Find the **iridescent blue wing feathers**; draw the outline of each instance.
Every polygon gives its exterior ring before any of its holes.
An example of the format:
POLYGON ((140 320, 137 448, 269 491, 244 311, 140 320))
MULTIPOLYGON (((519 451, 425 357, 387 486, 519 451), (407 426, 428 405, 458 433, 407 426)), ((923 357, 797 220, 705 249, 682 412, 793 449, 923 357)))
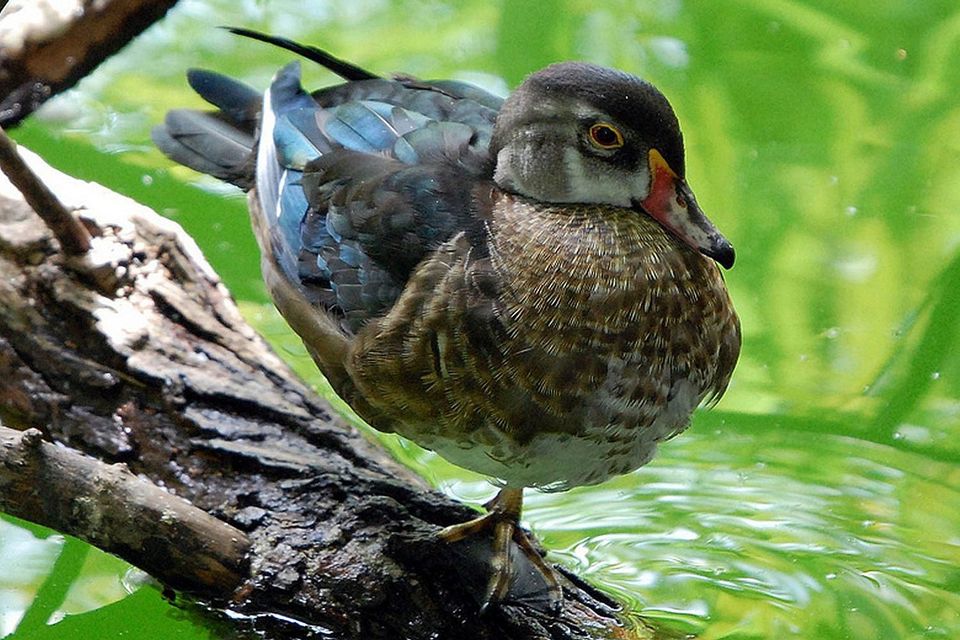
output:
POLYGON ((459 231, 476 226, 471 201, 473 185, 492 176, 488 145, 501 99, 469 84, 451 81, 425 82, 409 78, 385 79, 314 48, 240 29, 231 29, 235 33, 280 46, 318 63, 351 81, 310 94, 301 88, 299 65, 294 62, 280 70, 263 96, 248 86, 210 71, 190 71, 189 84, 220 112, 173 111, 153 134, 159 147, 176 161, 247 189, 255 186, 262 223, 256 226, 284 278, 309 302, 321 305, 340 319, 341 328, 350 334, 392 306, 414 267, 428 254, 459 231))
POLYGON ((299 71, 293 64, 280 71, 266 97, 257 173, 258 192, 268 225, 272 229, 275 258, 289 279, 297 283, 306 296, 340 316, 344 330, 354 332, 369 318, 384 313, 393 303, 414 266, 448 237, 470 224, 470 179, 480 179, 485 158, 482 150, 470 145, 479 138, 474 128, 458 123, 438 122, 400 105, 372 99, 365 90, 365 99, 337 103, 327 108, 302 106, 306 94, 291 90, 299 71), (303 195, 303 200, 290 197, 290 191, 303 195))

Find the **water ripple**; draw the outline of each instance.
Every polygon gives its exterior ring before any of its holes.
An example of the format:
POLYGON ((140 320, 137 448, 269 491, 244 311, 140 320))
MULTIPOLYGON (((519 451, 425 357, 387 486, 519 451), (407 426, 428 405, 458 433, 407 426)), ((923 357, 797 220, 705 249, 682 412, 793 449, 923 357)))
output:
POLYGON ((530 494, 526 514, 558 558, 589 579, 629 602, 636 611, 703 638, 738 637, 797 638, 822 637, 879 638, 934 637, 960 629, 960 547, 957 543, 960 510, 945 508, 947 504, 960 505, 960 480, 943 465, 910 453, 844 436, 819 436, 816 448, 810 448, 810 434, 777 432, 762 436, 739 437, 729 434, 690 434, 665 446, 660 459, 633 474, 602 485, 558 494, 530 494), (754 448, 753 462, 745 464, 744 446, 754 448))

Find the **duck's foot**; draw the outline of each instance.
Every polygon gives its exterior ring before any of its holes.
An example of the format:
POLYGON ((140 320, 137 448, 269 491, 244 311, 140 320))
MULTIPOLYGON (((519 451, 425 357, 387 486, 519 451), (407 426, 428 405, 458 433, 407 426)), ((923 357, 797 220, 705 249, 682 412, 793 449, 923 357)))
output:
POLYGON ((562 603, 562 590, 555 571, 546 563, 527 535, 519 525, 519 520, 522 509, 522 489, 504 488, 486 506, 488 513, 464 523, 445 527, 438 535, 447 542, 455 542, 492 530, 493 538, 492 573, 487 585, 481 609, 482 614, 492 606, 504 600, 509 591, 512 574, 510 545, 514 541, 546 584, 549 603, 552 610, 558 609, 562 603))

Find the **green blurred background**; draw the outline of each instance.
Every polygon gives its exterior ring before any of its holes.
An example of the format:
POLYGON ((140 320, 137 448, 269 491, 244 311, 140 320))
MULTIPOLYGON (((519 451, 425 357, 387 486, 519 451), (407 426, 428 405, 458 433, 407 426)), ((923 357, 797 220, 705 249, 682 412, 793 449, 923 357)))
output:
MULTIPOLYGON (((499 1, 366 0, 284 1, 183 0, 171 14, 72 91, 54 101, 13 134, 57 168, 129 195, 181 223, 196 238, 251 320, 308 380, 324 388, 302 348, 274 313, 265 294, 241 196, 172 164, 153 149, 147 134, 169 108, 201 104, 182 78, 188 66, 212 67, 262 88, 290 55, 213 28, 222 24, 252 27, 324 47, 373 70, 470 80, 502 94, 526 74, 556 60, 583 59, 621 68, 656 82, 678 111, 687 144, 689 179, 703 208, 737 247, 738 263, 726 277, 744 326, 744 351, 729 392, 716 409, 696 414, 692 430, 666 444, 650 466, 602 485, 551 495, 530 492, 524 518, 553 552, 550 556, 628 603, 631 613, 704 638, 960 639, 960 80, 960 9, 954 0, 765 0, 499 1)), ((0 638, 221 638, 221 633, 171 605, 124 564, 79 542, 7 517, 0 520, 0 638)), ((402 458, 450 494, 475 502, 492 496, 493 486, 406 442, 379 436, 402 458)), ((311 87, 335 81, 329 74, 309 68, 305 79, 311 87)))

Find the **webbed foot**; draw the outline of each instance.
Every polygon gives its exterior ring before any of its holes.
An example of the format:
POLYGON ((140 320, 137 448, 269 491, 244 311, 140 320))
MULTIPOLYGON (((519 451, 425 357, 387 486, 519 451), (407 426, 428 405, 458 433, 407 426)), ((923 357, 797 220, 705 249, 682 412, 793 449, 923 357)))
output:
POLYGON ((562 602, 562 590, 555 571, 548 565, 519 524, 523 498, 522 489, 504 488, 486 506, 489 512, 469 521, 444 528, 439 535, 445 541, 451 543, 491 531, 493 536, 492 572, 486 588, 481 609, 481 614, 505 599, 509 591, 512 575, 510 548, 511 541, 515 543, 546 584, 550 610, 558 610, 562 602))

